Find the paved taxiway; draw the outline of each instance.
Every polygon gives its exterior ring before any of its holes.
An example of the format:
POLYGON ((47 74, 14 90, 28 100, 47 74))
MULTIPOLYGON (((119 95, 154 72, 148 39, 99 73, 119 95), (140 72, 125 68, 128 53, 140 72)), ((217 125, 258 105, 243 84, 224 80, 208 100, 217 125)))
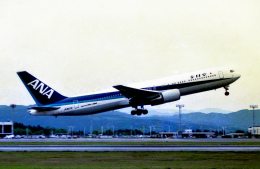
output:
POLYGON ((107 146, 105 145, 97 145, 93 146, 87 145, 61 145, 65 142, 122 142, 141 142, 139 143, 146 142, 186 142, 225 142, 260 142, 260 139, 224 139, 220 138, 210 139, 149 139, 145 138, 141 139, 129 139, 124 138, 104 139, 82 138, 78 139, 0 139, 0 144, 3 142, 18 142, 16 143, 23 142, 32 142, 30 143, 37 142, 55 142, 55 145, 0 145, 0 152, 1 151, 94 151, 138 151, 260 151, 260 146, 236 146, 224 145, 204 146, 194 145, 196 146, 189 145, 191 146, 167 145, 165 146, 161 145, 154 146, 142 145, 112 145, 107 146), (60 142, 60 145, 56 145, 56 144, 60 142))
POLYGON ((116 138, 108 139, 92 138, 88 138, 68 139, 58 139, 50 138, 48 139, 0 139, 0 143, 3 142, 56 142, 54 143, 58 142, 62 143, 63 142, 162 142, 160 143, 167 142, 211 142, 260 142, 260 139, 241 139, 233 138, 235 139, 225 138, 211 138, 205 139, 207 138, 186 139, 160 139, 152 138, 154 139, 148 138, 116 138))
POLYGON ((245 151, 260 151, 260 146, 89 146, 67 145, 58 146, 54 145, 24 145, 20 146, 19 145, 15 146, 0 146, 0 151, 89 151, 93 152, 108 151, 122 151, 120 152, 129 151, 213 151, 217 152, 230 151, 238 152, 245 151))

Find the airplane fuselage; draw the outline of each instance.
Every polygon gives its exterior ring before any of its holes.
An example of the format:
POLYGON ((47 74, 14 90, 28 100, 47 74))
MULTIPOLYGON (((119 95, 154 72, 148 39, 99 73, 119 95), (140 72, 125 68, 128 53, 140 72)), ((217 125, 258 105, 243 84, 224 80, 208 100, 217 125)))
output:
MULTIPOLYGON (((155 91, 160 93, 161 92, 168 91, 179 92, 179 97, 215 89, 223 87, 226 89, 226 95, 228 95, 228 86, 239 78, 240 74, 237 73, 232 70, 228 69, 210 69, 196 72, 173 76, 131 85, 129 87, 136 89, 144 90, 147 92, 151 92, 155 91)), ((123 108, 130 106, 136 108, 139 106, 149 105, 153 105, 151 99, 147 100, 139 101, 136 105, 135 102, 131 102, 132 98, 128 98, 119 91, 111 88, 111 91, 107 92, 93 94, 81 96, 71 97, 66 98, 52 104, 44 105, 42 106, 47 108, 46 110, 42 109, 38 110, 37 108, 28 110, 31 115, 50 115, 54 116, 65 115, 69 116, 78 115, 88 115, 123 108), (55 109, 47 109, 49 107, 55 109)), ((46 93, 46 97, 50 96, 50 93, 46 93)), ((26 83, 27 85, 30 83, 26 83)))

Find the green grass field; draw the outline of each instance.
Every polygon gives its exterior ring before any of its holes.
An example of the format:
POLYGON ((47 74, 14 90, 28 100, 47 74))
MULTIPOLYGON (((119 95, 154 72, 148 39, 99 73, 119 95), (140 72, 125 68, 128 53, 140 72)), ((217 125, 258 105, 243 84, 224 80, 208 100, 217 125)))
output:
MULTIPOLYGON (((116 168, 251 168, 260 168, 260 152, 0 152, 0 169, 7 168, 62 168, 116 168)), ((260 145, 260 142, 0 142, 0 145, 260 145)))
POLYGON ((114 169, 121 168, 194 168, 260 168, 260 152, 0 152, 0 169, 9 168, 55 168, 116 168, 114 169))

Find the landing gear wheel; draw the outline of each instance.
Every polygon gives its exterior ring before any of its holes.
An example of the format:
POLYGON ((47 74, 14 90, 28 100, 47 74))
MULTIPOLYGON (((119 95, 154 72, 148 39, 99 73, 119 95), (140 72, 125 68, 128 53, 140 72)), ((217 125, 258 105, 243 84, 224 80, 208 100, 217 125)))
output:
POLYGON ((135 109, 137 110, 132 110, 131 113, 131 115, 138 115, 139 116, 143 114, 145 115, 148 114, 148 110, 144 109, 135 109))
POLYGON ((139 116, 142 115, 142 110, 138 109, 137 112, 138 117, 139 116))
POLYGON ((131 115, 136 115, 137 113, 137 111, 136 110, 132 110, 131 113, 131 115))
POLYGON ((148 110, 143 110, 143 114, 145 115, 148 114, 148 110))
POLYGON ((224 86, 225 92, 225 96, 228 96, 229 94, 228 89, 229 91, 229 86, 224 86))

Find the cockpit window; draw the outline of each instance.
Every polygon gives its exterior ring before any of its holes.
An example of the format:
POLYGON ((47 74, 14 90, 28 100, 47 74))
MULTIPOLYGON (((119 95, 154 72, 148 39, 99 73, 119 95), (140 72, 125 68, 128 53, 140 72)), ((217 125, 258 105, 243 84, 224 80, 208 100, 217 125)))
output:
POLYGON ((229 71, 232 73, 235 71, 233 69, 229 71))

